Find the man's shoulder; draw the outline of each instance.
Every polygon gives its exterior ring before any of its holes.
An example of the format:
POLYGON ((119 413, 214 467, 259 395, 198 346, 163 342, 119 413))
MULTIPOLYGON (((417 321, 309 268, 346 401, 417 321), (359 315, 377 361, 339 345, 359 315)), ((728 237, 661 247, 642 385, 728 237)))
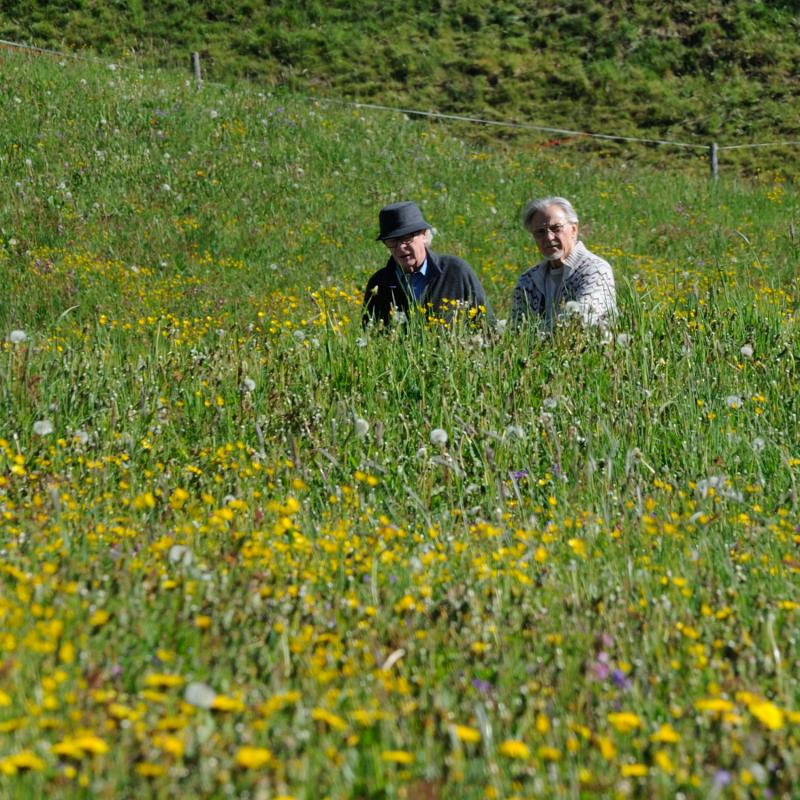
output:
POLYGON ((600 256, 592 252, 581 243, 579 243, 579 247, 576 247, 576 261, 573 268, 575 273, 589 271, 598 269, 611 271, 611 267, 609 263, 600 256))
POLYGON ((392 264, 387 264, 372 274, 367 283, 368 287, 377 286, 384 286, 389 284, 393 284, 397 282, 397 272, 392 264))
POLYGON ((458 256, 447 254, 442 254, 429 251, 428 255, 430 260, 433 264, 442 274, 449 273, 452 275, 459 273, 466 273, 474 276, 474 272, 466 260, 458 256))

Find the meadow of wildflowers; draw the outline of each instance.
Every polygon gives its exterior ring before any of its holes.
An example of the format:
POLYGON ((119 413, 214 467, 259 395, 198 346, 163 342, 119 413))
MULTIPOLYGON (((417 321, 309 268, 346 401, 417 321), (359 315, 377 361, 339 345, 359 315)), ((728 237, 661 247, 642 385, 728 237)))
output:
POLYGON ((800 576, 797 315, 800 206, 790 175, 711 184, 677 162, 674 172, 564 159, 552 148, 476 148, 456 130, 249 90, 193 89, 177 76, 1 56, 0 61, 0 274, 4 291, 0 315, 0 796, 323 798, 677 797, 791 798, 800 784, 800 576), (605 338, 566 326, 545 342, 532 333, 408 323, 388 336, 361 330, 359 291, 386 254, 375 240, 377 208, 395 199, 416 199, 438 230, 433 247, 466 257, 478 272, 500 318, 507 316, 514 280, 537 256, 516 218, 526 199, 553 192, 570 196, 583 220, 586 243, 615 266, 622 317, 605 338))

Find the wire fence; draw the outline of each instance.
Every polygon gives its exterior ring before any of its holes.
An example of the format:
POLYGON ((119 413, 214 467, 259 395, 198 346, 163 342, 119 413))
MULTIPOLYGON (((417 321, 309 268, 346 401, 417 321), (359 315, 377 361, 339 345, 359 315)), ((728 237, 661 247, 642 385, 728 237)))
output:
MULTIPOLYGON (((576 130, 511 121, 494 120, 471 116, 397 107, 332 98, 315 97, 315 100, 353 108, 465 123, 547 133, 570 137, 577 137, 608 141, 643 144, 706 151, 711 175, 715 180, 719 174, 718 155, 720 151, 766 148, 800 147, 800 140, 759 143, 726 144, 710 143, 693 143, 662 139, 619 135, 576 130)), ((102 64, 110 64, 107 60, 99 57, 59 51, 0 39, 0 48, 21 50, 37 55, 48 55, 102 64)), ((204 83, 222 88, 228 88, 226 84, 205 81, 202 77, 200 54, 193 51, 190 55, 191 68, 197 89, 201 89, 204 83)), ((127 68, 125 64, 114 64, 118 67, 127 68)))

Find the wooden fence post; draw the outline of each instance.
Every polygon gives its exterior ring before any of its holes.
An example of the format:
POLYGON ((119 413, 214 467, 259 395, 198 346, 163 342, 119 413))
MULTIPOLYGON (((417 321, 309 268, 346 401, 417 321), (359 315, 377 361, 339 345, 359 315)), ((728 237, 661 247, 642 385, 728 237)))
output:
POLYGON ((716 180, 718 177, 718 146, 716 142, 712 142, 709 147, 709 162, 712 180, 716 180))
POLYGON ((191 63, 197 89, 200 90, 202 87, 202 80, 200 62, 200 56, 198 52, 191 52, 191 63))

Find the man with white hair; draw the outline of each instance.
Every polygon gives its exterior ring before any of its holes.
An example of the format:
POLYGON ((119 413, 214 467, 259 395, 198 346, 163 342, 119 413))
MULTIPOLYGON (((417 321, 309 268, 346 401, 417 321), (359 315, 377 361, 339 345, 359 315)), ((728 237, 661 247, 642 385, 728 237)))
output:
POLYGON ((390 254, 387 264, 370 278, 365 291, 363 324, 373 321, 388 324, 401 313, 408 317, 409 309, 415 306, 425 310, 428 319, 443 319, 447 324, 460 315, 471 320, 483 315, 492 315, 481 283, 467 262, 456 256, 437 254, 429 249, 433 234, 431 226, 424 218, 415 202, 405 201, 384 206, 379 213, 380 232, 377 239, 383 242, 390 254))
POLYGON ((547 197, 529 202, 525 207, 521 216, 522 226, 530 232, 544 260, 520 275, 512 296, 512 323, 518 324, 528 317, 537 320, 545 331, 552 331, 557 321, 567 315, 575 314, 587 325, 607 325, 617 316, 615 283, 610 264, 587 249, 578 237, 578 217, 571 203, 562 197, 547 197))

